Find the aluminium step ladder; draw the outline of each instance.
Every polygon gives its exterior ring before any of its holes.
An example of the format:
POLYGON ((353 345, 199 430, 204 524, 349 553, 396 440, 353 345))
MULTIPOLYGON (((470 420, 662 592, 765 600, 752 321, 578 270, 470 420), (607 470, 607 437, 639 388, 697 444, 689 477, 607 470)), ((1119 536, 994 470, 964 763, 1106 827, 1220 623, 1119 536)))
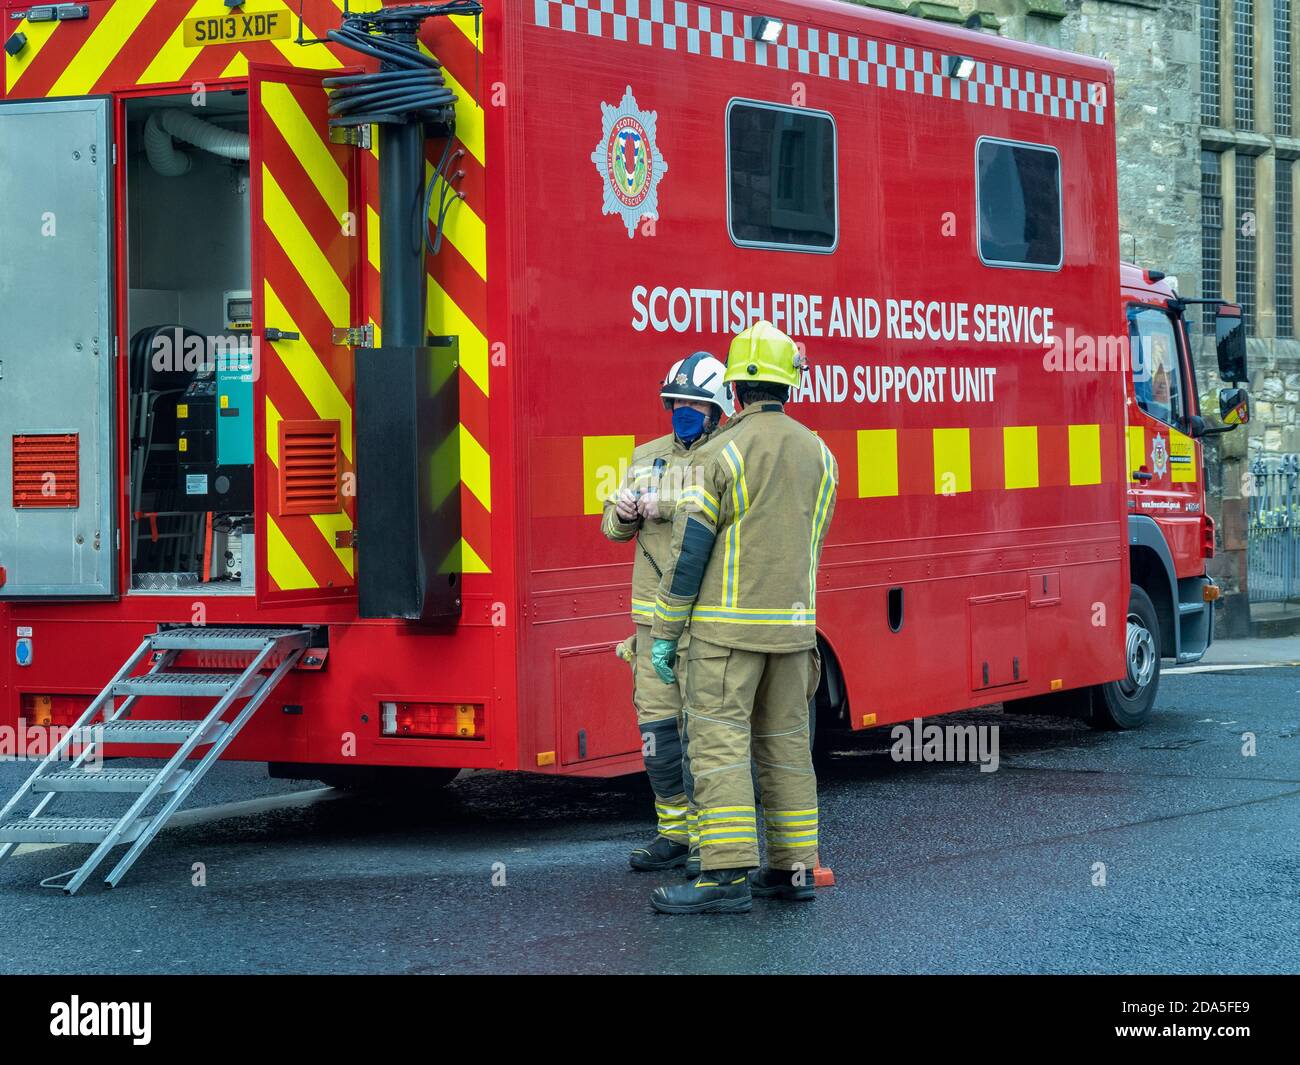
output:
POLYGON ((106 878, 107 887, 115 886, 285 675, 294 667, 311 642, 309 628, 178 627, 155 632, 147 637, 0 811, 0 862, 23 843, 95 844, 95 849, 79 868, 41 882, 74 895, 117 844, 131 845, 106 878), (63 793, 125 794, 136 797, 125 812, 102 817, 45 815, 45 810, 63 793), (215 703, 201 720, 149 720, 130 717, 138 699, 177 696, 210 698, 215 703), (176 745, 176 750, 160 768, 116 768, 97 757, 104 745, 176 745), (187 672, 170 669, 183 652, 218 652, 252 656, 242 672, 187 672), (19 804, 32 795, 41 796, 30 813, 13 815, 19 804), (134 670, 152 657, 149 671, 136 675, 134 670), (189 759, 201 746, 208 749, 196 762, 189 759), (160 797, 163 803, 151 812, 148 808, 160 797), (227 721, 226 716, 243 699, 243 703, 227 721), (75 742, 82 748, 69 760, 75 742))

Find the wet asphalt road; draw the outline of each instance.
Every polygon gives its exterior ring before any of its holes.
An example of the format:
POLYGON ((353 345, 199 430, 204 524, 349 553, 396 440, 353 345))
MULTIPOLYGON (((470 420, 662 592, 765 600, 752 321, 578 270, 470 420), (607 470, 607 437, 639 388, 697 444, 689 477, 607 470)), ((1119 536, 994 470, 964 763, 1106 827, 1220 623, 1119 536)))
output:
MULTIPOLYGON (((980 712, 934 720, 1000 725, 999 771, 983 774, 973 765, 899 763, 891 759, 885 731, 838 742, 820 773, 823 855, 838 879, 810 905, 757 902, 750 916, 667 918, 651 913, 646 896, 659 877, 629 871, 625 853, 647 837, 649 794, 642 780, 587 781, 504 774, 469 775, 421 802, 367 798, 319 790, 298 806, 175 826, 164 832, 115 891, 92 881, 75 899, 37 887, 37 881, 73 866, 83 847, 22 852, 0 867, 0 973, 344 972, 453 973, 790 972, 1300 972, 1300 667, 1165 676, 1153 722, 1136 733, 1096 733, 1073 721, 980 712), (195 862, 205 864, 207 886, 191 885, 195 862), (1254 733, 1257 754, 1243 756, 1243 733, 1254 733)), ((191 807, 210 806, 320 788, 312 782, 269 781, 260 765, 220 765, 190 800, 191 807)), ((0 791, 11 792, 23 767, 0 763, 0 791)))

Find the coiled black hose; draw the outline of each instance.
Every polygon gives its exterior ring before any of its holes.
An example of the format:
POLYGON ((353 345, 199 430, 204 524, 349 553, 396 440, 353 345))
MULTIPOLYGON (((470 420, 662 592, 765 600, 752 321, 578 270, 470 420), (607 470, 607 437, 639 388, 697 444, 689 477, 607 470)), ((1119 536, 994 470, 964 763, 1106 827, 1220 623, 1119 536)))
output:
POLYGON ((332 125, 358 125, 377 122, 405 122, 415 118, 431 121, 442 120, 458 98, 444 83, 441 65, 433 58, 420 51, 418 46, 367 31, 355 23, 345 23, 342 28, 327 30, 327 39, 380 61, 389 69, 327 78, 323 84, 331 90, 329 109, 332 125))
POLYGON ((436 255, 441 248, 444 222, 451 204, 465 196, 454 185, 465 173, 447 168, 464 154, 463 149, 451 154, 457 96, 446 86, 438 60, 420 50, 415 31, 423 20, 432 16, 473 15, 476 23, 483 10, 478 0, 451 0, 434 6, 394 6, 363 14, 346 15, 341 28, 328 30, 325 38, 381 62, 381 71, 325 78, 323 83, 330 91, 331 126, 357 126, 375 123, 402 124, 416 120, 445 125, 446 146, 424 193, 423 238, 425 249, 436 255), (428 229, 433 197, 440 185, 442 190, 432 237, 428 229))

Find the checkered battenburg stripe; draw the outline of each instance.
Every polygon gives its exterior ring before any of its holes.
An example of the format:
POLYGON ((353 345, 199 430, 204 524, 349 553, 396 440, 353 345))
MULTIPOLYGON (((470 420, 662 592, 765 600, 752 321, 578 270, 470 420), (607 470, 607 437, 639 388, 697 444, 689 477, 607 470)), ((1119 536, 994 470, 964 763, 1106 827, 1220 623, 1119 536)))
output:
POLYGON ((827 78, 856 82, 864 87, 895 90, 1088 123, 1104 124, 1107 86, 978 60, 970 77, 964 80, 947 75, 949 55, 787 22, 782 28, 783 41, 771 45, 752 39, 752 17, 682 0, 534 0, 536 24, 543 27, 674 50, 827 78))

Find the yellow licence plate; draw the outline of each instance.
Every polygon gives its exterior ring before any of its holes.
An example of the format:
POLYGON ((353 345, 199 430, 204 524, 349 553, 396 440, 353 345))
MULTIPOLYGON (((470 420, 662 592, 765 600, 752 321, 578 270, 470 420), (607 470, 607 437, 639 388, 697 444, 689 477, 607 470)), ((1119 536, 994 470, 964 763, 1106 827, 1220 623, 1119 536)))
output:
POLYGON ((288 39, 291 32, 291 15, 288 10, 271 12, 235 13, 229 15, 186 19, 183 23, 183 44, 187 47, 199 47, 264 40, 288 39))

